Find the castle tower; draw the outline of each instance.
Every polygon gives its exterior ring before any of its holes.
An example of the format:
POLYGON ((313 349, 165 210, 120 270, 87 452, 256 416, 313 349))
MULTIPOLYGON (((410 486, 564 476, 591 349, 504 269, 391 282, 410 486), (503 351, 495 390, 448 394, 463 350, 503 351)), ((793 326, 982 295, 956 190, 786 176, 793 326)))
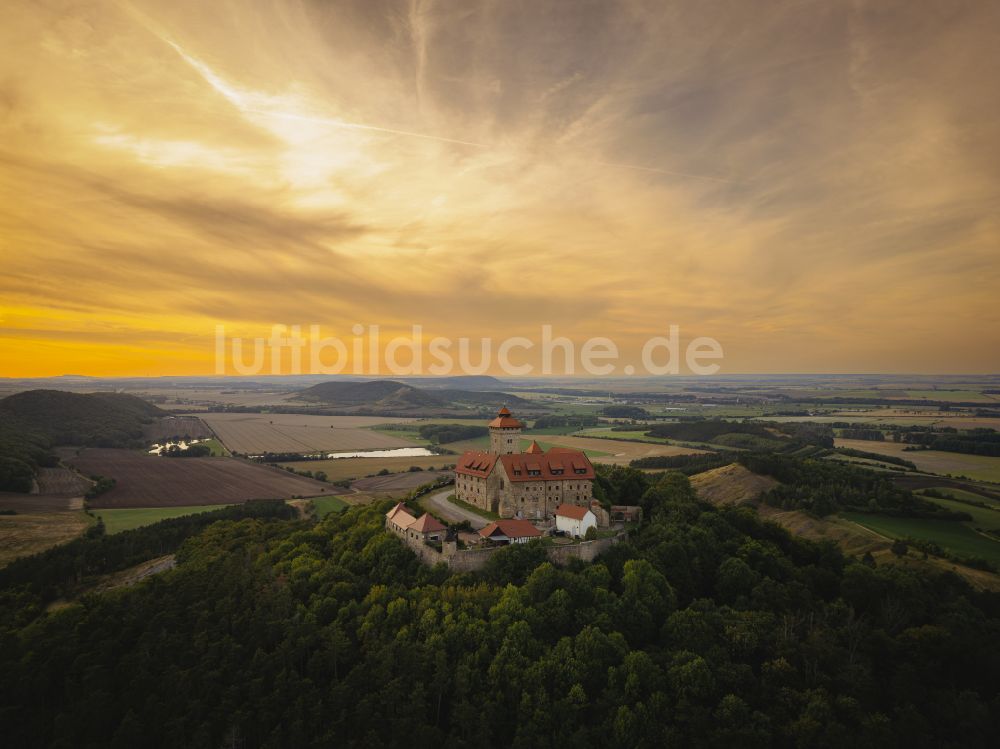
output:
POLYGON ((520 447, 521 432, 524 427, 523 423, 514 418, 505 406, 498 411, 497 416, 488 424, 490 435, 490 452, 496 454, 517 454, 521 452, 520 447))

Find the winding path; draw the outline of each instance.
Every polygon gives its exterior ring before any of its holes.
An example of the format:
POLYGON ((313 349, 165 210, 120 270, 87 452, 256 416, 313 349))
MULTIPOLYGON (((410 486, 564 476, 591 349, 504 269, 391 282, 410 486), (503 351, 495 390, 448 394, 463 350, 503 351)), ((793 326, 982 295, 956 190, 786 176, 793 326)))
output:
POLYGON ((454 487, 450 486, 444 490, 430 494, 421 500, 429 508, 433 508, 436 514, 448 521, 454 522, 469 521, 472 527, 477 530, 486 526, 489 521, 485 518, 475 513, 448 501, 447 497, 454 492, 454 487))

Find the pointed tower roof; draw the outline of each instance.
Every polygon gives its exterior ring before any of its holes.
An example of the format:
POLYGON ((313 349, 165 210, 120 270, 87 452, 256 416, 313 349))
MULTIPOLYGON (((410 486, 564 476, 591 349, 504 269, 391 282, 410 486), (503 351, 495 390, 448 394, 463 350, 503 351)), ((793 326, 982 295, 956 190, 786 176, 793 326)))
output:
POLYGON ((492 428, 523 428, 524 424, 512 416, 510 411, 504 405, 498 412, 496 417, 487 425, 492 428))
POLYGON ((534 439, 526 452, 528 454, 540 454, 544 453, 543 449, 540 446, 534 439))

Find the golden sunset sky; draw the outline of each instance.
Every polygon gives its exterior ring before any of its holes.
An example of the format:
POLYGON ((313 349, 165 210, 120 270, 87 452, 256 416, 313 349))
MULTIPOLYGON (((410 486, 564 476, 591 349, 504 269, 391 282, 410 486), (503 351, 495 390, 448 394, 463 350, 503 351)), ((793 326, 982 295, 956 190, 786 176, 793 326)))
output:
POLYGON ((345 337, 354 323, 382 325, 384 336, 419 323, 427 336, 538 336, 542 323, 574 339, 611 336, 625 353, 677 323, 684 337, 713 336, 725 347, 724 372, 997 372, 1000 358, 1000 2, 974 1, 603 2, 341 1, 5 0, 0 15, 0 376, 212 374, 215 325, 233 334, 262 335, 274 324, 318 324, 345 337))

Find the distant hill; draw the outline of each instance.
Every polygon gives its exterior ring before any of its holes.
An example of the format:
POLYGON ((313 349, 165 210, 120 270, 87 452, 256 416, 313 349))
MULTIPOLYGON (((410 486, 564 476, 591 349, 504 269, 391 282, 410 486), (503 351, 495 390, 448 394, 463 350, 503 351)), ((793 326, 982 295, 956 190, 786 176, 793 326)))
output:
POLYGON ((116 393, 79 394, 55 390, 32 390, 12 395, 0 400, 0 419, 17 427, 43 435, 53 444, 67 444, 110 447, 123 446, 142 438, 143 426, 156 417, 168 415, 163 410, 135 396, 116 393))
POLYGON ((395 408, 444 407, 448 405, 447 401, 439 396, 391 379, 363 382, 332 382, 322 383, 301 391, 297 396, 298 399, 344 407, 366 406, 390 409, 395 408))
POLYGON ((340 408, 362 408, 385 412, 444 410, 459 407, 477 406, 486 409, 496 409, 505 404, 511 407, 527 406, 535 410, 539 408, 529 401, 507 393, 454 389, 426 390, 394 380, 379 380, 363 382, 329 382, 316 385, 299 392, 296 397, 301 400, 317 403, 321 403, 340 408))
POLYGON ((505 392, 484 392, 464 390, 448 390, 434 391, 434 394, 445 398, 456 403, 483 406, 495 411, 505 405, 513 409, 518 410, 529 408, 534 411, 547 409, 547 407, 505 392))
POLYGON ((497 378, 486 375, 461 375, 449 377, 436 377, 406 378, 403 382, 424 389, 451 389, 485 391, 490 390, 502 390, 508 386, 497 378))
POLYGON ((143 426, 166 413, 136 396, 114 393, 79 394, 55 390, 31 390, 0 399, 0 491, 29 491, 36 467, 58 463, 48 448, 62 444, 108 447, 127 447, 143 444, 143 426))

